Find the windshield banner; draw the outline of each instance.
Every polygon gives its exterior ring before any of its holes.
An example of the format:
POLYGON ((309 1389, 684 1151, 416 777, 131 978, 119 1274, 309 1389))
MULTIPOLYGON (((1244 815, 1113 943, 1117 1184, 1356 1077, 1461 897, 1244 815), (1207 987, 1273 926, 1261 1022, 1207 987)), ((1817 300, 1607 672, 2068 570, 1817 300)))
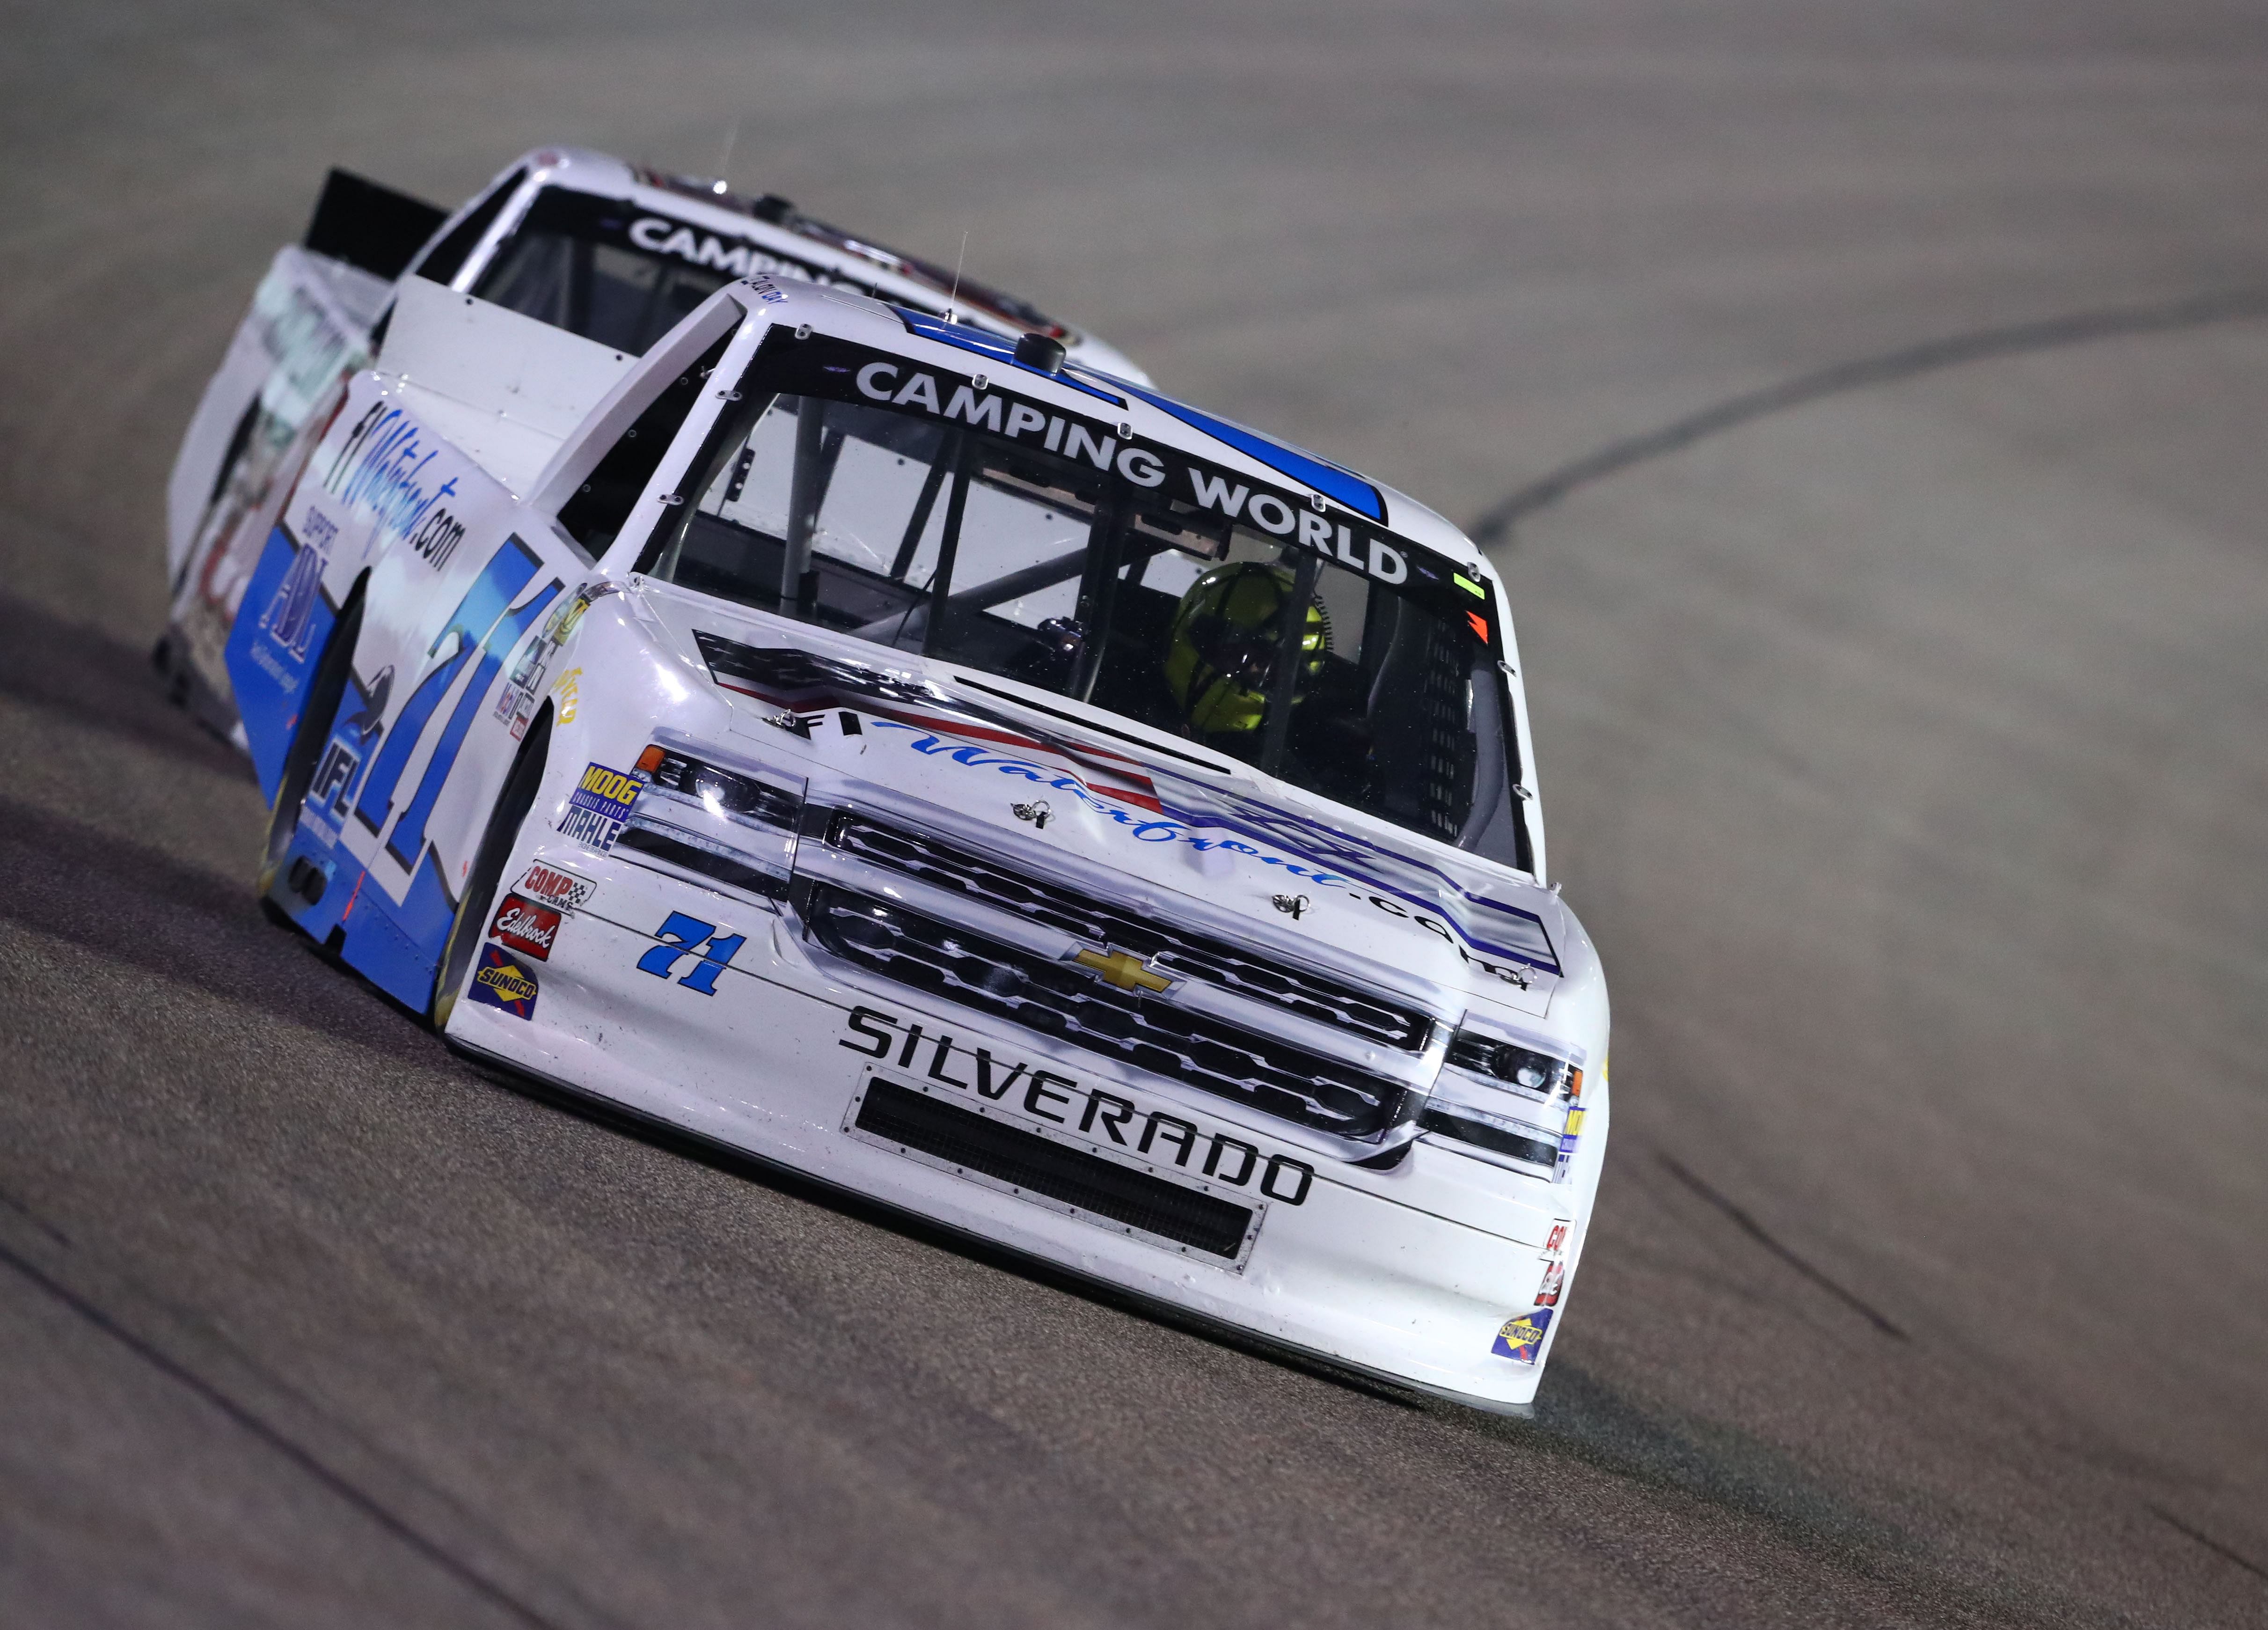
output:
MULTIPOLYGON (((1207 461, 1180 446, 1136 435, 1130 423, 1083 417, 1009 391, 990 373, 967 375, 815 332, 800 340, 777 328, 764 342, 742 388, 885 406, 1042 448, 1173 500, 1194 513, 1209 513, 1304 549, 1401 593, 1447 621, 1467 623, 1494 655, 1502 657, 1501 640, 1482 606, 1457 586, 1458 569, 1448 559, 1328 500, 1266 485, 1250 475, 1207 461)), ((1123 409, 1124 402, 1066 375, 1062 382, 1123 409)))

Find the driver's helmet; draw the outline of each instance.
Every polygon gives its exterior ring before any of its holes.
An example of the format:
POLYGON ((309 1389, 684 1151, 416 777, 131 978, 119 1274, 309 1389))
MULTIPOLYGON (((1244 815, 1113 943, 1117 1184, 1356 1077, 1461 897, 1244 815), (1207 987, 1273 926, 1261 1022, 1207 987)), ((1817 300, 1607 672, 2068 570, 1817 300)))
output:
MULTIPOLYGON (((1182 596, 1172 622, 1163 667, 1165 682, 1187 725, 1198 735, 1255 730, 1263 720, 1282 639, 1283 619, 1294 594, 1295 577, 1287 567, 1249 561, 1217 565, 1204 572, 1182 596)), ((1319 600, 1311 598, 1306 607, 1298 687, 1301 690, 1321 674, 1330 643, 1329 616, 1319 600)))

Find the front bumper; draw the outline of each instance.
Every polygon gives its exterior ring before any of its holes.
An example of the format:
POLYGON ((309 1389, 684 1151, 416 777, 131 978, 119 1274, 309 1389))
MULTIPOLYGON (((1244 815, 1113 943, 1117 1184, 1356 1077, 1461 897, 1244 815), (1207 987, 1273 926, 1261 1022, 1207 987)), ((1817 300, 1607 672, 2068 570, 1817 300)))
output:
POLYGON ((898 985, 865 979, 810 955, 792 918, 759 900, 698 887, 616 853, 599 855, 547 833, 506 874, 546 863, 593 885, 580 906, 566 908, 543 960, 514 954, 534 993, 513 1004, 460 1000, 447 1026, 451 1041, 472 1052, 932 1221, 1333 1362, 1489 1407, 1518 1408, 1532 1399, 1557 1329, 1603 1151, 1607 1103, 1595 1101, 1574 1169, 1558 1184, 1522 1176, 1426 1140, 1393 1170, 1366 1170, 1219 1116, 1088 1053, 898 985), (1532 1311, 1555 1260, 1560 1282, 1550 1328, 1525 1362, 1496 1351, 1506 1320, 1532 1311), (703 960, 687 924, 733 948, 722 967, 703 960))

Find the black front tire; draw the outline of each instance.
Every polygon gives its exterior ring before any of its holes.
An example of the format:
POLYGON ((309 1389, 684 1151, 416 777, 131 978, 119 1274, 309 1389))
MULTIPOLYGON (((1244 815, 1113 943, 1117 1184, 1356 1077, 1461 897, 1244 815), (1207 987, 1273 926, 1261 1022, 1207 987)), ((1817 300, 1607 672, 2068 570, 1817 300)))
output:
POLYGON ((281 901, 277 874, 298 829, 302 807, 316 771, 318 758, 333 729, 350 679, 363 615, 364 579, 358 579, 341 610, 317 667, 284 763, 276 798, 270 813, 258 889, 262 899, 281 901))
POLYGON ((435 1029, 446 1029, 467 972, 482 941, 504 868, 540 788, 547 759, 552 715, 548 702, 529 728, 490 815, 447 939, 435 983, 430 1010, 435 1029))

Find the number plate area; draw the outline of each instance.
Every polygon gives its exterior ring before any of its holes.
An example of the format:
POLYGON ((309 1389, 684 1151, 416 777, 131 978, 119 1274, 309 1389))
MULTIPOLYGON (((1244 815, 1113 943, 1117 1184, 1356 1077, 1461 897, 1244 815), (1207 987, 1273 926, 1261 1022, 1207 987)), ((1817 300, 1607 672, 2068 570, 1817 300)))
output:
POLYGON ((1247 1263, 1269 1208, 1249 1193, 1173 1171, 1165 1167, 1027 1120, 998 1106, 936 1091, 924 1084, 868 1072, 845 1110, 845 1133, 991 1190, 1192 1258, 1241 1272, 1247 1263))

